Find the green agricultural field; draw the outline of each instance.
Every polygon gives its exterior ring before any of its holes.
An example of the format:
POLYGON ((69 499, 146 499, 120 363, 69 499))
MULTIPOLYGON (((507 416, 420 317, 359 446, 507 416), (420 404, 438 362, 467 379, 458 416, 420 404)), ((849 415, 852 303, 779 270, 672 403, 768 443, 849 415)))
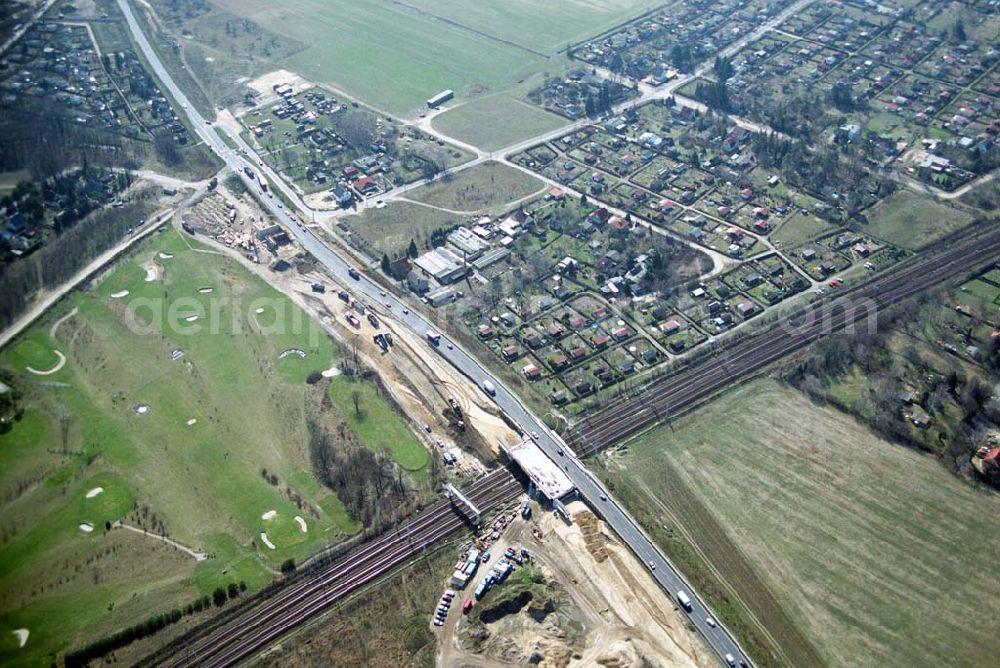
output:
POLYGON ((647 0, 618 0, 596 3, 579 0, 548 5, 519 0, 479 2, 452 0, 443 3, 424 0, 402 3, 351 3, 344 0, 220 0, 219 4, 229 11, 309 46, 278 63, 316 81, 343 88, 377 108, 400 115, 409 115, 424 106, 425 100, 443 89, 454 89, 459 97, 485 90, 500 90, 548 67, 556 59, 565 58, 556 51, 573 41, 581 40, 640 13, 656 4, 647 0))
POLYGON ((915 193, 907 189, 895 193, 865 213, 870 223, 865 229, 867 233, 908 250, 916 250, 971 223, 973 218, 967 213, 937 201, 927 195, 915 193))
MULTIPOLYGON (((759 380, 728 393, 703 408, 633 442, 628 451, 607 465, 636 504, 645 504, 653 516, 671 510, 657 499, 688 493, 708 510, 796 626, 828 665, 985 665, 993 663, 1000 650, 994 621, 1000 581, 987 573, 991 556, 1000 553, 1000 534, 994 529, 1000 498, 953 476, 934 459, 883 440, 845 414, 814 405, 796 391, 771 380, 759 380), (663 489, 668 479, 673 492, 663 489)), ((656 522, 677 523, 696 545, 701 538, 699 525, 688 518, 658 518, 656 522)), ((726 575, 726 556, 708 552, 707 557, 726 575)))
MULTIPOLYGON (((72 649, 150 617, 183 606, 221 586, 243 581, 251 590, 268 583, 284 559, 306 557, 322 545, 360 529, 339 499, 313 477, 307 446, 306 416, 333 424, 338 408, 322 408, 324 385, 308 386, 307 375, 330 367, 338 357, 337 346, 297 306, 233 260, 170 229, 146 241, 92 288, 76 292, 0 353, 0 365, 12 374, 11 383, 23 393, 24 416, 0 441, 0 665, 39 665, 57 651, 72 649), (202 560, 146 535, 111 526, 118 521, 165 536, 207 557, 202 560), (21 650, 12 631, 25 627, 31 634, 21 650)), ((421 477, 428 452, 368 383, 358 383, 370 423, 358 424, 358 436, 364 443, 384 439, 401 465, 421 477)))
POLYGON ((487 151, 493 151, 556 129, 569 122, 565 119, 507 94, 499 94, 472 100, 433 118, 432 125, 439 132, 487 151))

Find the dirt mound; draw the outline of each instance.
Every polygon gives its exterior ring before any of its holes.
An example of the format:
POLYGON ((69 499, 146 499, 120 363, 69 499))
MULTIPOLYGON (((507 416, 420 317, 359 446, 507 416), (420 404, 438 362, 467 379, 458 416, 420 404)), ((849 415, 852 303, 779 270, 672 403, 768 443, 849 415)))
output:
POLYGON ((531 656, 530 662, 534 663, 537 657, 537 664, 538 668, 567 668, 573 655, 572 649, 560 642, 550 640, 540 641, 538 649, 531 656))
POLYGON ((596 663, 607 668, 631 668, 637 666, 643 665, 634 647, 628 641, 620 640, 613 643, 603 652, 595 658, 596 663))
POLYGON ((573 515, 573 520, 580 528, 587 549, 598 563, 604 562, 608 557, 606 538, 601 529, 600 523, 596 516, 588 510, 581 510, 573 515))

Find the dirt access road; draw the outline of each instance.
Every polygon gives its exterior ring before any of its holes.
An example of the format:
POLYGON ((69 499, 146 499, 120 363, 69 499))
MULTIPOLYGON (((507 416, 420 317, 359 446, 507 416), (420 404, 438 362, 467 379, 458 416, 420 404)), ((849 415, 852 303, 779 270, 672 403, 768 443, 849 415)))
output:
MULTIPOLYGON (((457 401, 470 428, 477 432, 491 452, 496 453, 498 438, 514 443, 520 436, 500 419, 493 405, 471 380, 460 375, 440 358, 427 343, 389 317, 383 317, 386 308, 369 303, 378 316, 380 327, 376 330, 365 317, 360 317, 361 325, 355 328, 344 318, 350 307, 336 296, 339 290, 352 291, 349 282, 339 284, 322 272, 299 273, 294 270, 274 273, 264 264, 251 262, 244 254, 200 233, 196 239, 232 257, 301 307, 340 343, 344 358, 352 362, 355 353, 360 363, 376 371, 396 404, 400 407, 428 448, 436 448, 439 440, 449 449, 455 441, 446 434, 447 423, 442 414, 451 397, 457 401), (390 332, 395 343, 387 354, 371 340, 377 331, 390 332), (326 293, 316 293, 310 289, 313 282, 325 284, 326 293)), ((238 220, 260 220, 265 213, 250 195, 234 195, 220 183, 219 193, 227 200, 235 203, 240 214, 238 220)), ((458 470, 472 475, 484 469, 474 457, 459 455, 458 470)))
MULTIPOLYGON (((582 640, 572 640, 556 624, 535 622, 522 611, 513 622, 504 622, 502 644, 515 654, 543 654, 540 666, 576 667, 597 665, 624 668, 652 665, 684 667, 715 666, 718 659, 691 630, 683 613, 650 577, 632 553, 615 538, 581 501, 568 504, 573 522, 568 523, 540 510, 530 523, 516 518, 489 548, 495 561, 507 547, 527 548, 549 582, 557 583, 571 600, 566 606, 576 627, 582 629, 582 640)), ((471 596, 471 585, 456 598, 455 608, 440 631, 439 667, 449 668, 510 665, 510 656, 476 653, 464 648, 460 639, 466 619, 461 613, 461 602, 471 596)), ((489 604, 489 593, 482 603, 489 604)))

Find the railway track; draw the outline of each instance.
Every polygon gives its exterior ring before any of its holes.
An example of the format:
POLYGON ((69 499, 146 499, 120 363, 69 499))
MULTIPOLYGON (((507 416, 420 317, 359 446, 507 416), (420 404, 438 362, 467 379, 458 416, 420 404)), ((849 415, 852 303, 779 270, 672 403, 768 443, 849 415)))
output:
MULTIPOLYGON (((735 343, 714 356, 697 361, 672 374, 650 381, 633 396, 616 399, 598 414, 584 420, 569 432, 567 442, 580 457, 590 456, 713 393, 740 377, 749 375, 820 338, 824 334, 844 328, 869 314, 869 305, 884 307, 915 295, 1000 257, 1000 229, 957 240, 952 246, 877 279, 836 299, 802 311, 792 320, 793 328, 778 326, 735 343)), ((452 508, 446 500, 429 508, 385 535, 352 551, 317 574, 282 591, 261 604, 234 617, 226 626, 173 644, 142 664, 176 667, 199 666, 230 666, 266 647, 308 619, 405 561, 432 543, 462 526, 464 521, 452 508)), ((464 491, 484 512, 513 497, 520 489, 518 482, 503 468, 478 481, 464 491)))
POLYGON ((703 358, 672 374, 651 381, 629 396, 618 398, 598 413, 584 420, 569 431, 565 440, 579 457, 590 456, 621 440, 637 433, 656 421, 686 408, 742 376, 746 376, 815 341, 824 334, 843 329, 870 314, 870 307, 882 308, 906 299, 1000 258, 1000 231, 996 229, 958 240, 946 249, 925 257, 899 270, 876 279, 839 298, 802 311, 785 324, 777 324, 766 331, 735 343, 711 358, 703 358))
MULTIPOLYGON (((230 666, 266 647, 310 618, 418 553, 425 547, 463 526, 465 520, 456 513, 447 500, 430 507, 376 540, 358 547, 315 575, 281 591, 275 596, 230 620, 225 627, 176 641, 159 653, 143 661, 140 665, 159 665, 172 667, 203 666, 215 667, 230 666)), ((462 491, 484 512, 495 508, 521 491, 521 485, 504 469, 498 469, 462 491)))

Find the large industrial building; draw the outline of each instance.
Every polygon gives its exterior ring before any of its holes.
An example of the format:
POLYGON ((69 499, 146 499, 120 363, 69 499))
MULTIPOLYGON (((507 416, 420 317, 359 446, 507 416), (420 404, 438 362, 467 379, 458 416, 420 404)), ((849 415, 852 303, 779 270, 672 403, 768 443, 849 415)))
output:
POLYGON ((425 273, 433 278, 442 285, 454 282, 464 277, 468 271, 464 258, 460 254, 445 247, 441 247, 432 250, 420 256, 414 260, 414 264, 425 273))

